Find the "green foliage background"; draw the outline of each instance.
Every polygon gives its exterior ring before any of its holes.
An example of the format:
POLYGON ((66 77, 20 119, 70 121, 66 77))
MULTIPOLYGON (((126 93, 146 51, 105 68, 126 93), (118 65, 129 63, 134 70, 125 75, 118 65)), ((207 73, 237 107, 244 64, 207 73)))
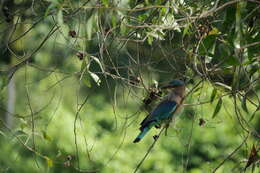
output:
POLYGON ((139 144, 132 144, 133 140, 138 133, 138 128, 141 121, 158 101, 154 100, 148 108, 144 106, 143 100, 148 98, 152 91, 171 80, 177 78, 186 81, 188 95, 185 100, 185 107, 169 130, 167 135, 162 134, 154 147, 138 171, 143 172, 182 172, 195 173, 214 172, 215 168, 218 173, 235 172, 259 173, 259 152, 246 170, 253 146, 259 151, 260 115, 259 110, 260 32, 260 5, 258 1, 251 0, 245 1, 164 1, 160 0, 152 1, 110 1, 106 0, 96 1, 42 0, 38 2, 27 0, 2 1, 0 29, 1 40, 0 63, 0 150, 0 172, 100 172, 104 173, 119 172, 133 172, 154 141, 153 136, 159 132, 154 128, 139 144), (11 77, 15 85, 15 111, 7 114, 8 93, 11 77), (12 128, 8 125, 5 119, 7 115, 14 117, 12 128))

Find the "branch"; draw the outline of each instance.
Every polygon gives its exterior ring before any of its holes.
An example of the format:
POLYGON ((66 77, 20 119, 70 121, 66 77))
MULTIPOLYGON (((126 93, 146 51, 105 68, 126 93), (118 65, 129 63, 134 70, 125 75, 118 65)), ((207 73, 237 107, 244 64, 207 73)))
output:
POLYGON ((58 24, 55 24, 43 40, 38 47, 34 50, 33 51, 30 55, 24 58, 23 58, 17 63, 8 70, 6 71, 12 71, 12 69, 18 70, 17 69, 22 66, 34 56, 42 47, 52 34, 53 35, 59 28, 60 27, 56 25, 58 24))
POLYGON ((149 154, 154 147, 159 138, 161 134, 165 129, 165 127, 163 127, 159 133, 155 139, 154 137, 154 142, 152 144, 149 148, 144 156, 135 169, 133 173, 136 173, 140 167, 146 159, 149 154))
POLYGON ((79 153, 78 149, 77 136, 76 123, 79 116, 79 114, 84 105, 86 104, 90 96, 90 94, 88 94, 85 98, 85 99, 78 109, 76 113, 76 115, 74 121, 74 139, 76 150, 76 158, 78 162, 78 168, 80 171, 79 158, 79 153))
POLYGON ((222 165, 236 153, 244 144, 247 140, 250 135, 250 133, 248 133, 248 134, 241 144, 231 153, 215 168, 212 172, 213 173, 215 173, 222 165))

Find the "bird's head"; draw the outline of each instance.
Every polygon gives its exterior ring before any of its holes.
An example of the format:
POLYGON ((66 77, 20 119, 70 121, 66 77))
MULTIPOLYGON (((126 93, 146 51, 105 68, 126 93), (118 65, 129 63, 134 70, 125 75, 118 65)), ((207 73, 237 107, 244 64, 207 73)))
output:
POLYGON ((170 82, 166 85, 160 88, 163 89, 170 89, 174 88, 183 87, 185 86, 185 83, 183 81, 179 80, 174 80, 170 82))

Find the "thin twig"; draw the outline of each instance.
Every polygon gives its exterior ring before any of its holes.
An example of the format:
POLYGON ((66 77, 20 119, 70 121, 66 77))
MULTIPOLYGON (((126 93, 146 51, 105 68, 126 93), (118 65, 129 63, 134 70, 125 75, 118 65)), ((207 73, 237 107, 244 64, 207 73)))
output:
POLYGON ((79 162, 79 154, 77 140, 77 136, 76 123, 79 116, 79 114, 81 110, 88 100, 90 95, 90 94, 86 96, 85 99, 78 109, 76 113, 76 115, 74 121, 74 139, 76 150, 76 158, 78 162, 77 161, 78 165, 78 169, 80 169, 79 162))
POLYGON ((187 169, 190 157, 189 156, 191 144, 192 135, 193 135, 194 126, 195 118, 193 114, 192 116, 193 118, 192 123, 190 135, 188 141, 187 154, 187 158, 186 162, 184 166, 185 166, 185 171, 187 169))
POLYGON ((165 129, 165 127, 163 127, 157 136, 157 138, 154 138, 154 142, 152 144, 149 148, 144 156, 135 169, 133 173, 136 173, 140 167, 146 159, 149 154, 155 145, 159 138, 161 134, 165 129))
MULTIPOLYGON (((27 84, 28 79, 27 78, 27 67, 26 65, 25 72, 25 82, 26 94, 29 107, 31 115, 31 119, 32 133, 32 143, 33 147, 32 145, 33 150, 37 151, 36 150, 35 139, 35 134, 34 136, 35 130, 35 125, 34 114, 33 109, 31 103, 31 101, 29 93, 29 88, 27 84)), ((39 169, 39 165, 35 156, 37 155, 34 155, 35 160, 36 164, 38 167, 39 169)))
POLYGON ((248 134, 241 144, 231 153, 215 168, 212 172, 213 173, 215 173, 222 165, 236 153, 245 143, 250 135, 250 133, 248 133, 248 134))
MULTIPOLYGON (((18 63, 17 63, 9 69, 17 68, 16 69, 21 66, 23 65, 33 57, 42 47, 45 43, 51 36, 52 35, 59 29, 59 25, 58 27, 57 24, 55 24, 43 40, 37 48, 33 50, 31 54, 29 56, 25 57, 18 61, 18 63)), ((8 69, 7 71, 9 71, 8 69)))

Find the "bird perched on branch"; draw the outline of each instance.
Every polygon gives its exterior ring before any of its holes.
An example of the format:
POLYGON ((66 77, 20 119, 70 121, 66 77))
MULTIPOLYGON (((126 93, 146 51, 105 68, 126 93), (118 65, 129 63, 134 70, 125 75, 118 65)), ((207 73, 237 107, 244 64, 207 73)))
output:
POLYGON ((185 85, 183 81, 179 80, 173 80, 167 85, 162 87, 162 89, 169 89, 171 90, 169 94, 163 98, 163 99, 156 107, 141 123, 140 132, 133 142, 136 143, 140 141, 147 133, 153 126, 157 128, 160 128, 163 123, 167 125, 169 125, 169 123, 172 119, 173 117, 180 108, 181 104, 182 104, 185 92, 185 85))

